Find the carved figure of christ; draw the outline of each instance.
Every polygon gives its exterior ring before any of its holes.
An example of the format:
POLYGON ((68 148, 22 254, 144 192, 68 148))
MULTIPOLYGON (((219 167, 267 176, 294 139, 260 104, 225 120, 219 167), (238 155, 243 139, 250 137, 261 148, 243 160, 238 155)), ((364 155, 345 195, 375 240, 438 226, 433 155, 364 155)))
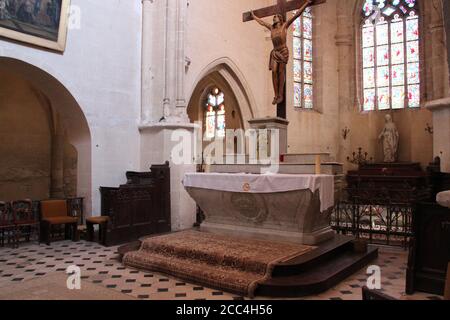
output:
POLYGON ((297 18, 301 16, 304 11, 308 6, 320 4, 326 2, 326 0, 277 0, 277 4, 272 6, 245 13, 243 15, 243 21, 246 22, 254 20, 266 28, 271 32, 271 37, 274 48, 270 55, 270 59, 269 68, 272 72, 272 77, 274 92, 274 97, 273 104, 277 106, 277 116, 286 120, 286 67, 289 61, 289 49, 287 45, 287 32, 290 26, 297 18), (261 19, 269 16, 274 16, 272 25, 261 19), (287 13, 296 9, 296 13, 287 21, 287 13))

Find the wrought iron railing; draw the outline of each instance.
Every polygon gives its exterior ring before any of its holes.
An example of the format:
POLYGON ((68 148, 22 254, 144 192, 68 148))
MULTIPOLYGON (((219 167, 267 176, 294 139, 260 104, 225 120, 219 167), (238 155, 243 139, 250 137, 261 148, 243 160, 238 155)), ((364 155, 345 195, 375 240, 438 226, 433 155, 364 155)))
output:
POLYGON ((410 238, 413 236, 412 231, 412 218, 413 206, 412 192, 407 192, 404 190, 398 190, 398 193, 392 190, 388 193, 380 193, 379 190, 361 190, 357 193, 347 190, 348 194, 353 194, 347 200, 341 201, 335 206, 332 216, 332 227, 338 232, 344 234, 350 234, 358 238, 367 240, 371 243, 384 245, 408 247, 410 238), (357 196, 364 194, 364 196, 357 196))

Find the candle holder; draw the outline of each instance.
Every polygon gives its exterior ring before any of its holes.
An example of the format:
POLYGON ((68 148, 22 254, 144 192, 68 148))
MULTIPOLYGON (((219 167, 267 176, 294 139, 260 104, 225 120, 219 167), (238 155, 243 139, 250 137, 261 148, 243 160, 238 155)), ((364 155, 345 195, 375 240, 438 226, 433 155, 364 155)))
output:
POLYGON ((363 148, 359 147, 358 152, 353 152, 352 157, 347 157, 347 159, 350 163, 361 166, 371 162, 373 162, 373 157, 369 158, 368 159, 369 155, 367 152, 363 152, 363 148))

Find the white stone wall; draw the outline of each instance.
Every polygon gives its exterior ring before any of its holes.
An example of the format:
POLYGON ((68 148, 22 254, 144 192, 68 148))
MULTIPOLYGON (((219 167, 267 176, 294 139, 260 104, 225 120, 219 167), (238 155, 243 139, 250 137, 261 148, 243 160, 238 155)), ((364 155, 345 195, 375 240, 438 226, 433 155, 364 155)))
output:
POLYGON ((92 215, 100 214, 99 186, 116 186, 125 182, 125 171, 139 169, 139 142, 140 136, 137 127, 140 116, 140 100, 141 6, 141 1, 103 0, 71 0, 72 4, 81 10, 81 24, 78 30, 69 30, 66 51, 62 54, 2 39, 0 41, 0 55, 21 60, 42 69, 53 76, 65 86, 76 99, 87 119, 91 133, 92 143, 92 215))

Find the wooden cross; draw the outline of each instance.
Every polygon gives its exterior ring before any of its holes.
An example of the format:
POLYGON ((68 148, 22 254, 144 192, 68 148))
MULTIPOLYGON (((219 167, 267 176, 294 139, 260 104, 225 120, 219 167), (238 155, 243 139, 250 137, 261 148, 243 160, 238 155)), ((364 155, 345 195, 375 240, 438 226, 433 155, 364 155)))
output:
MULTIPOLYGON (((277 0, 277 4, 272 6, 263 8, 253 11, 256 16, 260 18, 263 18, 280 14, 283 16, 285 21, 287 20, 287 13, 301 8, 304 6, 307 1, 305 0, 277 0)), ((281 118, 286 119, 287 118, 286 109, 286 85, 285 90, 284 98, 282 103, 278 104, 277 109, 277 116, 281 118)), ((251 12, 245 12, 243 15, 243 22, 248 22, 253 20, 251 12)), ((317 5, 326 2, 326 0, 314 0, 310 5, 317 5)))

